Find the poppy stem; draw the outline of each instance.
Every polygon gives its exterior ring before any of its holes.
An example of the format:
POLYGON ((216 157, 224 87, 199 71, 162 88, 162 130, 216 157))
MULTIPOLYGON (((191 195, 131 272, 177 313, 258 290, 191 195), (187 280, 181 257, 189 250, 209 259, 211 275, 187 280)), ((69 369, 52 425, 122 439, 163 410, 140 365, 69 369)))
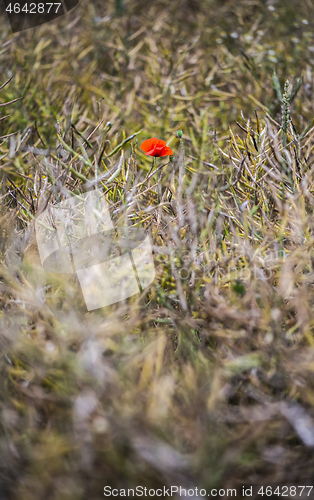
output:
POLYGON ((155 166, 156 162, 156 157, 153 157, 153 160, 152 165, 148 173, 145 178, 145 182, 148 179, 155 166))

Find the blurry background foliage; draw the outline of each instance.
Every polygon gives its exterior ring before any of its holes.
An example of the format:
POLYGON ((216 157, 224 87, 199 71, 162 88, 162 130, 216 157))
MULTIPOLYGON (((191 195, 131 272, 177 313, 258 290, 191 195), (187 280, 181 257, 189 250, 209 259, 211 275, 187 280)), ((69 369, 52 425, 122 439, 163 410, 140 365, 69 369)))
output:
POLYGON ((313 163, 314 135, 313 122, 314 8, 311 0, 271 0, 92 1, 82 1, 68 16, 37 28, 12 35, 3 14, 0 33, 1 84, 14 77, 0 92, 0 105, 24 97, 1 109, 0 134, 0 150, 1 205, 0 328, 0 499, 11 500, 102 498, 105 484, 122 487, 175 485, 204 488, 295 484, 307 485, 313 475, 314 418, 313 163), (96 174, 116 223, 144 226, 151 234, 157 276, 150 289, 120 304, 87 313, 76 279, 44 272, 38 257, 33 220, 46 206, 62 199, 66 193, 83 193, 96 174), (157 172, 146 178, 152 163, 137 145, 149 137, 163 138, 175 153, 172 161, 157 159, 157 172))

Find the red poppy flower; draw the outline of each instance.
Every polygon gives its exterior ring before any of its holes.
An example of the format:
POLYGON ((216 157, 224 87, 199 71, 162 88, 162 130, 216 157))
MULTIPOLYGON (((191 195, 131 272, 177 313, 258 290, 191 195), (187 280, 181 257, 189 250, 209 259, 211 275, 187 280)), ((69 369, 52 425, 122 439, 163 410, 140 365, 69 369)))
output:
POLYGON ((173 155, 173 151, 167 146, 166 147, 166 142, 157 138, 151 138, 146 140, 141 144, 140 148, 144 151, 146 155, 157 157, 172 155, 173 155))

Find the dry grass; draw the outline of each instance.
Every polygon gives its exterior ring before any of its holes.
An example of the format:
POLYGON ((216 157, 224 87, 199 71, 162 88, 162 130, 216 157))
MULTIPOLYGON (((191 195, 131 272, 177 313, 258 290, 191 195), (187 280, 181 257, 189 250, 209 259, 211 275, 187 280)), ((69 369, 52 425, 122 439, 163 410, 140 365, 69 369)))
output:
POLYGON ((155 2, 151 7, 140 1, 121 4, 122 15, 116 15, 114 3, 84 2, 67 18, 13 36, 4 27, 0 39, 3 80, 16 75, 1 91, 2 103, 24 96, 23 100, 7 106, 12 115, 0 123, 1 136, 19 131, 1 143, 1 203, 0 430, 0 498, 25 500, 101 498, 106 484, 120 487, 176 485, 202 488, 239 488, 241 484, 259 485, 310 484, 314 463, 314 371, 313 170, 314 130, 312 126, 314 44, 311 2, 277 1, 273 10, 259 1, 221 2, 155 2), (69 192, 85 192, 87 180, 111 170, 100 182, 115 221, 143 227, 151 234, 157 276, 152 286, 139 295, 115 305, 87 313, 77 280, 44 272, 39 261, 33 222, 48 204, 53 204, 69 192), (156 172, 145 180, 151 164, 136 144, 151 136, 164 138, 175 153, 171 163, 158 159, 156 172), (176 136, 179 129, 183 130, 182 141, 176 136))

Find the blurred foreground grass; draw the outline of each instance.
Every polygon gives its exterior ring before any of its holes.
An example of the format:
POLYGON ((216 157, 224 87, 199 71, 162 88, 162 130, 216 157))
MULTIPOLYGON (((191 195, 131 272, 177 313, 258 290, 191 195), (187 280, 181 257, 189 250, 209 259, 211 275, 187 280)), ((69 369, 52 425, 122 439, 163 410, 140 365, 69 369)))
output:
POLYGON ((0 39, 2 83, 15 76, 1 91, 1 103, 25 97, 3 109, 0 135, 16 134, 1 141, 1 197, 0 372, 0 499, 101 499, 105 485, 120 487, 177 485, 210 489, 268 485, 310 484, 314 463, 314 382, 313 159, 314 45, 312 1, 213 1, 136 2, 114 3, 82 2, 69 17, 13 36, 3 18, 0 39), (85 192, 86 182, 110 169, 116 174, 99 181, 115 221, 146 228, 153 243, 156 277, 152 286, 139 295, 107 308, 86 312, 77 280, 43 272, 37 250, 33 223, 36 216, 67 193, 85 192), (159 171, 145 181, 151 162, 136 145, 151 136, 165 139, 174 152, 173 162, 158 159, 159 171), (183 130, 182 141, 176 136, 179 129, 183 130))

